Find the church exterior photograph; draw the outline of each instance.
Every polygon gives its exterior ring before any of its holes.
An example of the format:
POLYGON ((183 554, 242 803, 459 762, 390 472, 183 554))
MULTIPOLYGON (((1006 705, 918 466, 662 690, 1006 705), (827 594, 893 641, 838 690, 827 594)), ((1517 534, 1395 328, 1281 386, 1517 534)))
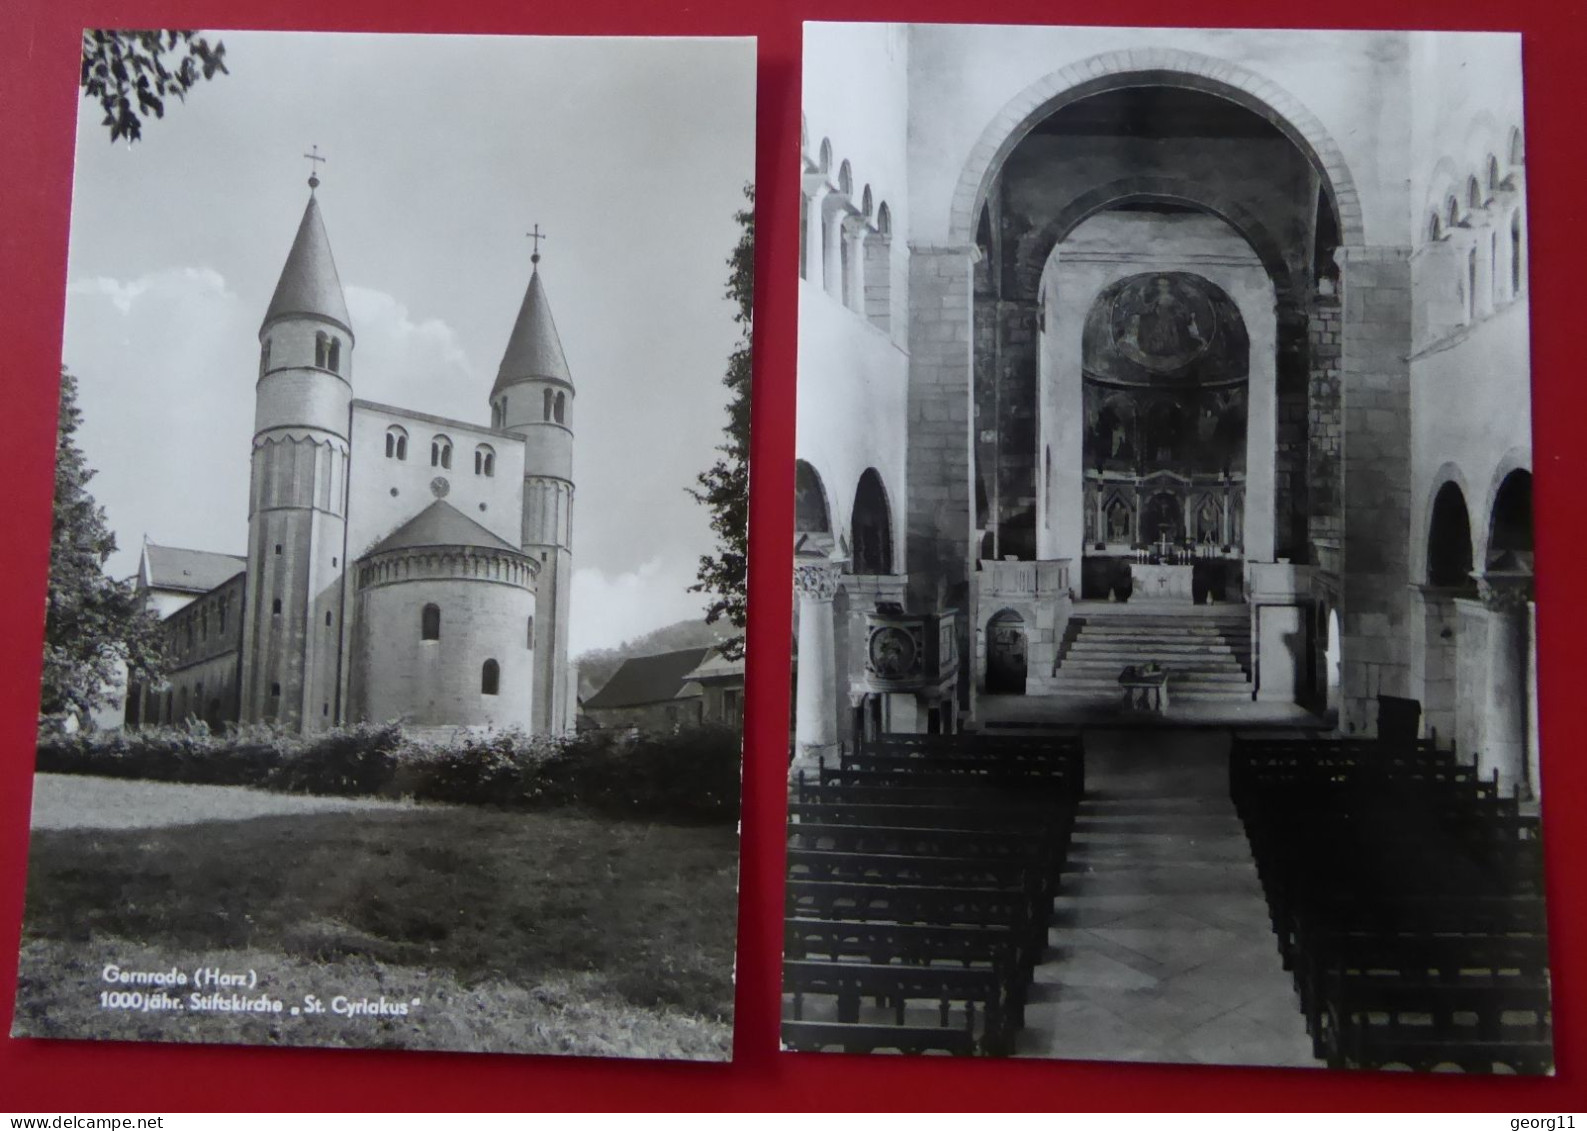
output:
POLYGON ((327 1045, 707 1059, 731 1056, 743 650, 712 556, 731 552, 718 484, 731 395, 747 397, 749 281, 733 271, 753 253, 754 41, 86 31, 63 360, 56 508, 26 921, 14 1033, 25 1036, 327 1045), (659 637, 695 645, 669 692, 692 709, 604 722, 581 709, 593 680, 659 637), (723 378, 742 358, 743 391, 723 378))
POLYGON ((795 524, 796 700, 791 755, 782 1039, 785 1049, 1525 1074, 1552 1072, 1552 1023, 1541 861, 1525 151, 1520 36, 1506 34, 1266 31, 806 23, 804 41, 795 524))

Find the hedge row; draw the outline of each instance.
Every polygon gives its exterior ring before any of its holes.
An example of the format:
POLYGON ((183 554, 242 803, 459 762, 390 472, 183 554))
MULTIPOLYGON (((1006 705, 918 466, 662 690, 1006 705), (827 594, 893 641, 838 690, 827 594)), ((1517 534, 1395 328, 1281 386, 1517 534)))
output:
POLYGON ((697 727, 666 735, 621 736, 603 731, 549 739, 510 731, 448 745, 409 741, 397 725, 364 725, 301 738, 261 729, 245 729, 221 737, 197 726, 40 735, 37 766, 40 771, 198 784, 243 785, 292 793, 399 798, 526 809, 580 806, 609 815, 693 822, 736 821, 739 805, 741 734, 735 728, 697 727))

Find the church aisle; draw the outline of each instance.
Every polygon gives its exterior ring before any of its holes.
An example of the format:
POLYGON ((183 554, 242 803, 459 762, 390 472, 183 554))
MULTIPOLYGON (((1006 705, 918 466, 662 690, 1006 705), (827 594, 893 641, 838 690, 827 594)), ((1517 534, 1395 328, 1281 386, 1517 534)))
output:
POLYGON ((1055 909, 1046 960, 1037 968, 1016 1055, 1081 1059, 1323 1067, 1313 1055, 1289 976, 1281 966, 1247 841, 1227 795, 1227 734, 1217 731, 1092 731, 1086 733, 1088 794, 1080 809, 1069 862, 1055 909))

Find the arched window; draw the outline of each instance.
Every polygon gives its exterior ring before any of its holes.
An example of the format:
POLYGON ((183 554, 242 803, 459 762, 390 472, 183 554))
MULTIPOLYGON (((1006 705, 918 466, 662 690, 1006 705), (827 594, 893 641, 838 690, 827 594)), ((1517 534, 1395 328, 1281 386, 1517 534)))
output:
POLYGON ((279 682, 273 682, 271 685, 271 696, 274 698, 279 698, 281 694, 281 686, 279 682))
POLYGON ((526 647, 532 650, 534 648, 535 632, 535 618, 531 614, 527 619, 526 647))
POLYGON ((800 279, 808 279, 809 210, 809 197, 802 191, 800 197, 800 214, 799 275, 800 279))
POLYGON ((441 617, 441 611, 438 605, 432 603, 424 605, 421 616, 421 641, 436 641, 440 639, 441 617))
POLYGON ((1435 211, 1431 215, 1429 219, 1428 232, 1428 237, 1430 241, 1438 241, 1442 236, 1442 225, 1439 214, 1435 211))
POLYGON ((829 139, 823 138, 819 148, 818 159, 818 169, 822 174, 830 172, 832 156, 832 147, 829 139))
POLYGON ((438 434, 432 441, 431 461, 432 467, 439 467, 445 469, 450 469, 452 465, 452 444, 448 437, 438 434))
POLYGON ((1427 551, 1427 583, 1431 586, 1448 589, 1473 590, 1476 585, 1471 575, 1473 567, 1473 550, 1468 507, 1462 491, 1454 481, 1444 483, 1435 497, 1431 513, 1427 551))
POLYGON ((550 422, 553 418, 553 412, 555 395, 553 390, 547 388, 544 392, 544 408, 543 419, 550 422))
POLYGON ((328 337, 324 332, 317 332, 315 339, 315 367, 327 368, 329 342, 328 337))
POLYGON ((862 574, 892 574, 892 533, 889 503, 881 478, 874 468, 867 468, 859 480, 852 509, 851 540, 854 572, 862 574))
POLYGON ((1481 208, 1483 204, 1483 197, 1480 185, 1476 176, 1470 176, 1467 182, 1467 198, 1468 206, 1473 209, 1481 208))
POLYGON ((274 598, 272 601, 272 615, 279 615, 282 611, 282 602, 280 598, 274 598))
POLYGON ((271 347, 271 339, 266 338, 261 347, 260 368, 260 377, 264 376, 269 370, 271 347))
POLYGON ((494 477, 494 451, 489 445, 481 444, 476 449, 474 456, 474 472, 477 476, 494 477))
POLYGON ((327 367, 333 372, 339 373, 340 365, 339 366, 340 344, 339 339, 332 337, 330 341, 327 356, 327 367))
POLYGON ((560 424, 565 423, 565 414, 566 402, 565 393, 558 391, 555 396, 554 407, 554 418, 555 422, 560 424))
POLYGON ((325 616, 325 625, 329 627, 333 625, 333 615, 331 611, 326 611, 325 616))
POLYGON ((500 671, 498 662, 493 659, 488 659, 483 663, 481 678, 481 694, 493 696, 499 694, 500 671))
POLYGON ((795 533, 809 533, 826 534, 832 532, 824 484, 813 466, 800 459, 796 464, 795 533))
POLYGON ((873 208, 873 199, 871 186, 867 183, 863 188, 861 196, 861 213, 867 221, 871 220, 873 208))
POLYGON ((1487 188, 1490 194, 1496 194, 1501 186, 1500 166, 1497 157, 1491 154, 1487 158, 1486 172, 1487 188))
POLYGON ((1517 296, 1521 293, 1523 277, 1521 225, 1520 213, 1518 211, 1511 216, 1510 231, 1510 292, 1512 297, 1517 296))
POLYGON ((838 175, 838 191, 845 196, 852 196, 852 174, 849 162, 846 158, 840 165, 838 175))
POLYGON ((1460 222, 1459 205, 1457 198, 1452 195, 1446 200, 1446 208, 1447 226, 1452 229, 1459 226, 1460 222))
POLYGON ((1510 135, 1508 151, 1509 163, 1511 167, 1518 167, 1524 165, 1524 146, 1523 137, 1519 128, 1513 128, 1510 135))
POLYGON ((398 426, 392 426, 387 429, 385 441, 385 454, 388 459, 406 460, 407 435, 405 430, 398 426))

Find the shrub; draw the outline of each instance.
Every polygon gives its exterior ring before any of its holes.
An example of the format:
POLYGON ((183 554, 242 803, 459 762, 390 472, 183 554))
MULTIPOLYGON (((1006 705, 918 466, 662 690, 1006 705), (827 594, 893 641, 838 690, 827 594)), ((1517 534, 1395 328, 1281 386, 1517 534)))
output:
POLYGON ((362 724, 349 728, 339 728, 305 738, 270 774, 265 784, 280 791, 346 796, 391 795, 403 739, 401 727, 396 723, 362 724))
POLYGON ((41 733, 38 748, 38 770, 196 784, 255 786, 285 792, 351 796, 411 797, 415 800, 521 809, 579 806, 616 817, 707 823, 734 821, 739 813, 741 734, 734 728, 703 726, 668 734, 631 736, 608 731, 544 738, 508 730, 447 745, 410 743, 396 723, 336 729, 299 739, 268 728, 245 728, 224 736, 211 735, 203 725, 73 734, 41 733))

